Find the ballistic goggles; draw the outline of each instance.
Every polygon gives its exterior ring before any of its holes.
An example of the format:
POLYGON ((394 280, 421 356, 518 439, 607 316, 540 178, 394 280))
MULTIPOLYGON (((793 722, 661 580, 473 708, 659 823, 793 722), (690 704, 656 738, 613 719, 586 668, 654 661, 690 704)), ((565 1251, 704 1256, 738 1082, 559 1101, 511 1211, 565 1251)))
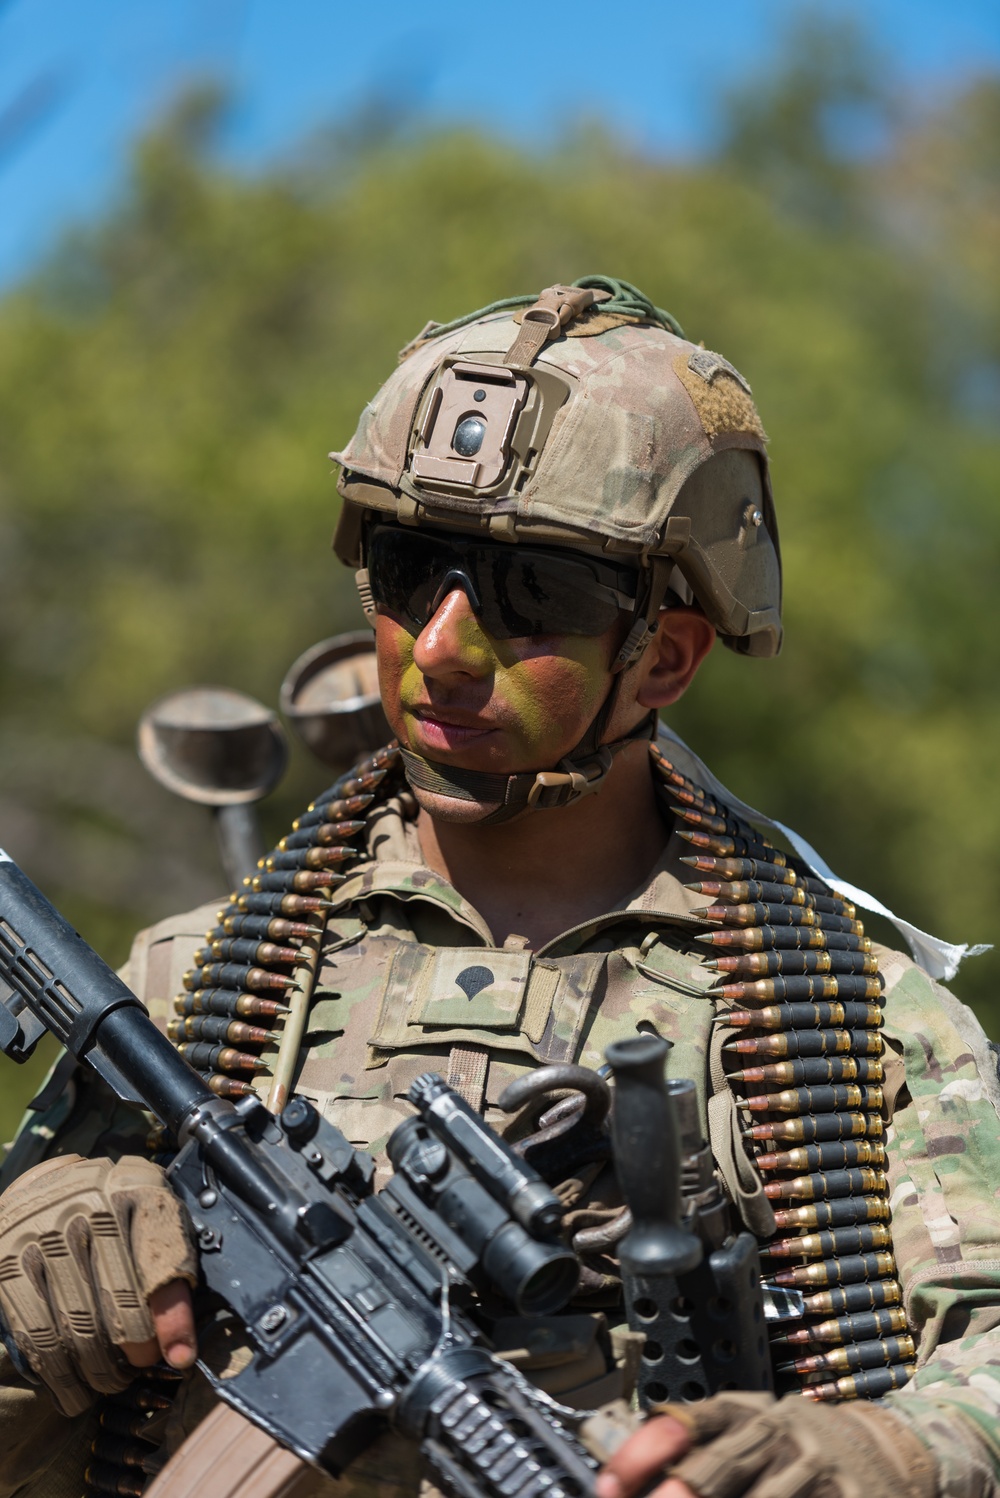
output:
POLYGON ((496 640, 538 635, 601 635, 626 611, 634 611, 639 581, 638 570, 568 551, 443 535, 376 524, 367 535, 366 556, 369 583, 375 604, 397 616, 419 633, 428 623, 446 596, 456 587, 462 588, 485 631, 496 640))

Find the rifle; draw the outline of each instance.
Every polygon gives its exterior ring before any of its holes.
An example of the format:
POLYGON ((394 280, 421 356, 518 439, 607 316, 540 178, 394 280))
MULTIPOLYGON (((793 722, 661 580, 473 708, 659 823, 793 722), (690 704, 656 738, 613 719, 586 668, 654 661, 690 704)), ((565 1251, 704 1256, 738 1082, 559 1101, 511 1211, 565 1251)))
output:
POLYGON ((213 1094, 156 1028, 138 999, 72 928, 7 855, 0 855, 0 1051, 21 1062, 47 1030, 126 1100, 151 1111, 179 1142, 168 1180, 192 1218, 205 1284, 242 1320, 252 1345, 252 1360, 237 1376, 220 1381, 201 1365, 221 1399, 303 1460, 335 1477, 388 1426, 417 1441, 436 1483, 454 1498, 581 1498, 592 1492, 595 1463, 574 1435, 573 1417, 491 1352, 468 1311, 474 1292, 492 1286, 523 1315, 563 1308, 577 1285, 578 1263, 559 1238, 562 1205, 546 1184, 438 1075, 425 1074, 409 1090, 417 1114, 397 1126, 386 1147, 396 1174, 377 1195, 372 1190, 374 1163, 303 1098, 292 1099, 278 1118, 252 1097, 232 1103, 213 1094))

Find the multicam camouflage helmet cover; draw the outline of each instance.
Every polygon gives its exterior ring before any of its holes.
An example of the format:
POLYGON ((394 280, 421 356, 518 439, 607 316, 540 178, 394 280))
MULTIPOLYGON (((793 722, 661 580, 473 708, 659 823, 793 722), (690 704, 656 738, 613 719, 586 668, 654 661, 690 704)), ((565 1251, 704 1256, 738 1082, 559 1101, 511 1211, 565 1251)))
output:
POLYGON ((371 401, 347 447, 331 455, 344 468, 337 485, 346 501, 334 543, 339 558, 358 569, 361 564, 363 517, 372 511, 406 524, 486 534, 498 540, 568 547, 633 559, 643 567, 647 581, 622 665, 639 654, 668 586, 683 601, 695 600, 730 647, 750 655, 771 656, 781 647, 781 567, 765 449, 765 436, 747 381, 725 358, 685 340, 677 323, 626 282, 592 275, 531 297, 509 299, 443 327, 431 324, 402 351, 401 365, 371 401))

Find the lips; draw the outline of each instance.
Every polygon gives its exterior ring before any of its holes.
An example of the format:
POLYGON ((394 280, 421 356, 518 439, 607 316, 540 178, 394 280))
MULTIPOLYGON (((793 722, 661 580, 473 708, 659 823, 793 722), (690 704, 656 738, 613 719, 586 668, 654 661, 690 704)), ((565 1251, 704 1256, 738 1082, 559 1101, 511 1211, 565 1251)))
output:
POLYGON ((495 732, 495 725, 483 719, 479 714, 462 712, 456 709, 438 709, 424 706, 411 709, 417 735, 427 747, 439 750, 446 749, 460 749, 495 732))

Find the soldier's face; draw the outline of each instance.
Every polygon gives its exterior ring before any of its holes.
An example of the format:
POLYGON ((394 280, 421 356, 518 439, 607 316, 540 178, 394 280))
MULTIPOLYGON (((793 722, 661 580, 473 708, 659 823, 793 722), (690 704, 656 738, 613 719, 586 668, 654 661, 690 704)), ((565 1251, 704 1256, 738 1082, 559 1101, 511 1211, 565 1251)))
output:
POLYGON ((397 616, 380 610, 375 630, 382 699, 388 721, 402 744, 422 756, 462 768, 506 773, 552 767, 576 745, 596 714, 610 686, 610 662, 620 644, 621 627, 617 624, 600 636, 540 635, 495 641, 480 624, 463 589, 457 587, 447 595, 418 635, 397 616))

